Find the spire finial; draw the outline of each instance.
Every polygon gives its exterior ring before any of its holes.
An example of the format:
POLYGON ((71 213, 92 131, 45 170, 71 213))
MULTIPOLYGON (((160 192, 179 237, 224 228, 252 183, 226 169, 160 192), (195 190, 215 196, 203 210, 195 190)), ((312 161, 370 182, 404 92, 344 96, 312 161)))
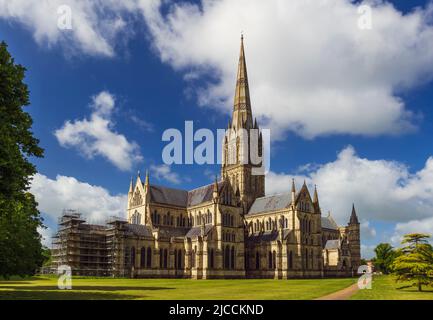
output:
POLYGON ((147 169, 146 170, 145 184, 148 185, 149 185, 149 173, 147 169))
POLYGON ((319 201, 318 198, 317 186, 315 183, 314 188, 314 190, 313 203, 318 204, 319 201))

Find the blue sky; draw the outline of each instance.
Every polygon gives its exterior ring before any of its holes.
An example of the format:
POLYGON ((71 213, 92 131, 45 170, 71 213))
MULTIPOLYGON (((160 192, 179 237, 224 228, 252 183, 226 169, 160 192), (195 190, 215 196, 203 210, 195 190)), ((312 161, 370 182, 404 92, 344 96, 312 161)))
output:
MULTIPOLYGON (((160 153, 166 143, 161 142, 162 132, 169 127, 183 131, 184 121, 193 119, 195 128, 214 129, 227 127, 235 82, 240 28, 220 20, 226 16, 214 8, 192 2, 177 12, 190 13, 193 20, 209 31, 204 35, 181 13, 173 16, 177 23, 166 29, 166 18, 176 10, 172 2, 157 7, 158 1, 152 1, 157 6, 141 9, 142 16, 130 8, 119 8, 108 0, 107 10, 125 24, 113 31, 107 17, 93 12, 92 21, 86 22, 97 34, 89 38, 73 34, 78 29, 53 32, 48 22, 30 18, 41 13, 33 13, 32 5, 16 0, 16 7, 0 8, 0 39, 6 42, 16 61, 27 68, 26 82, 31 92, 31 106, 27 109, 34 119, 34 132, 45 151, 44 159, 33 159, 40 174, 34 189, 50 233, 62 208, 78 209, 96 221, 107 214, 120 214, 131 176, 150 168, 153 183, 191 189, 209 182, 220 171, 218 166, 181 165, 164 168, 160 153), (96 98, 102 91, 114 99, 114 105, 108 117, 110 123, 108 131, 138 146, 130 153, 143 158, 122 169, 100 151, 86 156, 79 144, 63 146, 55 130, 62 130, 66 121, 76 123, 91 118, 96 98), (111 46, 112 51, 97 46, 101 39, 111 46), (188 37, 200 37, 191 42, 188 37)), ((370 257, 372 247, 379 242, 397 243, 400 235, 407 231, 428 231, 433 228, 432 202, 433 175, 426 163, 432 154, 431 137, 433 132, 433 39, 429 1, 392 1, 395 8, 382 10, 387 4, 379 4, 373 7, 373 31, 392 43, 406 46, 404 55, 395 54, 395 75, 379 55, 364 56, 375 68, 361 78, 348 72, 344 82, 325 65, 323 71, 295 68, 297 56, 275 54, 282 72, 274 77, 282 80, 270 91, 266 88, 274 75, 262 65, 273 64, 273 56, 258 56, 257 52, 274 43, 258 36, 250 15, 242 16, 253 110, 260 122, 274 129, 268 192, 289 190, 290 177, 296 177, 299 186, 304 178, 311 185, 317 183, 323 211, 330 210, 340 224, 347 222, 353 201, 363 224, 363 252, 370 257), (353 105, 350 110, 331 102, 317 111, 310 101, 320 102, 323 97, 315 94, 324 89, 317 79, 329 80, 326 90, 353 105), (369 108, 372 88, 384 88, 377 99, 394 97, 389 109, 401 102, 404 110, 382 113, 382 104, 369 108), (402 33, 392 32, 391 40, 387 30, 410 24, 407 15, 418 15, 423 31, 404 27, 402 33), (361 97, 367 102, 357 105, 349 94, 367 93, 361 97), (287 116, 281 100, 296 102, 287 116), (385 29, 380 22, 375 30, 375 19, 392 20, 385 29), (291 124, 291 115, 297 115, 299 110, 306 111, 291 124), (349 116, 340 119, 333 106, 349 116), (410 126, 393 120, 405 117, 410 126), (377 125, 370 126, 368 118, 377 119, 377 125), (296 92, 287 100, 286 92, 296 92), (310 88, 307 95, 297 94, 310 88), (289 77, 299 77, 299 83, 289 77), (410 112, 410 120, 404 114, 410 112)), ((290 52, 302 44, 305 31, 323 17, 333 16, 327 6, 321 11, 286 8, 294 20, 298 16, 311 19, 301 30, 282 31, 277 35, 278 23, 269 32, 288 44, 281 44, 290 52), (290 42, 297 38, 301 44, 290 42)), ((331 58, 322 60, 337 67, 342 52, 362 62, 351 45, 340 50, 352 35, 340 34, 331 27, 312 42, 305 40, 312 50, 335 47, 331 58), (324 47, 317 48, 314 43, 324 41, 324 47)), ((356 5, 347 1, 330 1, 343 8, 356 8, 356 5)), ((57 1, 45 13, 48 18, 57 1)), ((75 13, 74 1, 69 1, 75 13)))

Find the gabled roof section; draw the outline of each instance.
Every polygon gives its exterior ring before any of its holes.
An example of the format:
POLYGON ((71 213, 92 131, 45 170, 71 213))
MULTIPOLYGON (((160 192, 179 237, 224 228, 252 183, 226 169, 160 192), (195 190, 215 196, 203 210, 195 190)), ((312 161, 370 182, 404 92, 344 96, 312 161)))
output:
POLYGON ((303 194, 306 194, 310 202, 312 202, 311 196, 309 192, 308 188, 304 180, 304 183, 300 190, 297 194, 295 198, 295 205, 297 204, 303 194))
MULTIPOLYGON (((189 191, 154 185, 150 185, 150 199, 151 203, 156 203, 175 206, 182 207, 184 208, 197 205, 212 200, 214 187, 214 183, 212 183, 193 190, 189 191)), ((218 184, 218 192, 220 193, 224 185, 224 181, 220 181, 218 184)))
POLYGON ((325 245, 325 248, 323 249, 329 250, 336 249, 340 249, 341 245, 341 244, 340 240, 328 240, 325 245))
MULTIPOLYGON (((198 227, 193 227, 187 232, 186 237, 189 238, 193 239, 199 237, 197 236, 201 236, 201 226, 196 226, 198 227)), ((210 231, 214 228, 213 225, 209 224, 205 225, 204 235, 208 235, 210 231)))
POLYGON ((331 216, 330 215, 326 217, 321 217, 321 225, 322 229, 338 230, 338 226, 331 216))
MULTIPOLYGON (((203 186, 188 192, 188 196, 187 203, 188 207, 197 205, 202 203, 205 202, 211 201, 213 197, 214 183, 211 183, 211 184, 203 186)), ((224 185, 224 181, 220 181, 219 183, 218 181, 218 193, 220 193, 224 185)))
POLYGON ((247 215, 253 215, 273 211, 289 208, 291 203, 291 193, 284 193, 282 194, 262 197, 255 200, 250 209, 247 215))
POLYGON ((127 223, 129 224, 125 224, 126 229, 134 234, 134 235, 144 237, 151 237, 153 236, 151 228, 149 226, 136 224, 131 224, 127 223))

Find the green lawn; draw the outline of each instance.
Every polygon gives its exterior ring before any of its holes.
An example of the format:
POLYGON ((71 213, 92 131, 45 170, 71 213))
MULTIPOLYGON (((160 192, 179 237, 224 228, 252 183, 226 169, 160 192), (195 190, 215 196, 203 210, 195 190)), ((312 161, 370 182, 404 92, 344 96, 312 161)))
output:
POLYGON ((416 287, 406 287, 410 283, 396 283, 393 276, 384 276, 374 276, 373 280, 372 289, 359 290, 356 294, 351 297, 351 299, 358 300, 433 300, 433 287, 429 287, 423 286, 423 292, 418 292, 416 287))
POLYGON ((280 299, 284 300, 295 299, 313 299, 339 290, 349 286, 354 283, 356 279, 313 279, 291 280, 201 280, 175 279, 149 279, 73 278, 72 290, 58 290, 57 285, 57 279, 53 277, 35 277, 28 279, 18 280, 0 281, 0 300, 9 299, 156 299, 207 299, 212 300, 235 299, 280 299))

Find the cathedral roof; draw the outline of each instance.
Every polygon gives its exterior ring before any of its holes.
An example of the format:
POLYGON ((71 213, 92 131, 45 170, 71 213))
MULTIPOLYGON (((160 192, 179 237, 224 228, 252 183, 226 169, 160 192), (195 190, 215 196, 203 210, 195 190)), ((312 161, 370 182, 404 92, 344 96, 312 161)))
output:
POLYGON ((133 224, 128 224, 124 224, 128 231, 132 232, 133 234, 137 236, 148 237, 153 237, 152 232, 150 227, 145 225, 133 224))
POLYGON ((182 207, 187 207, 188 191, 184 190, 165 187, 153 185, 150 185, 150 198, 151 202, 155 202, 157 203, 170 205, 182 207))
MULTIPOLYGON (((201 236, 201 226, 196 226, 198 227, 193 227, 187 232, 186 237, 189 238, 196 238, 199 236, 201 236)), ((213 225, 208 224, 206 225, 205 226, 205 230, 204 234, 206 235, 213 229, 213 225)))
MULTIPOLYGON (((209 184, 190 191, 165 187, 162 186, 150 185, 150 198, 151 202, 175 206, 182 207, 188 207, 198 205, 198 204, 212 200, 213 193, 214 183, 209 184)), ((217 183, 220 192, 225 182, 221 181, 217 183)))
POLYGON ((327 250, 338 249, 341 247, 341 243, 340 240, 328 240, 325 245, 325 249, 327 250))
POLYGON ((338 230, 338 226, 332 218, 333 217, 327 216, 329 217, 321 217, 321 223, 322 229, 338 230))
MULTIPOLYGON (((276 230, 271 230, 273 231, 268 231, 256 234, 252 234, 248 236, 247 240, 253 242, 265 242, 274 241, 278 240, 279 234, 280 233, 276 230)), ((283 239, 287 239, 289 235, 289 234, 293 232, 293 230, 285 229, 283 231, 283 239)))
POLYGON ((273 211, 284 209, 289 207, 291 203, 291 193, 284 193, 280 194, 258 198, 255 200, 248 213, 248 215, 253 215, 273 211))
MULTIPOLYGON (((194 206, 198 204, 212 200, 213 195, 214 183, 208 185, 206 185, 190 191, 188 193, 188 206, 194 206)), ((221 181, 222 182, 218 182, 218 191, 222 191, 221 190, 223 186, 223 182, 221 181)))

